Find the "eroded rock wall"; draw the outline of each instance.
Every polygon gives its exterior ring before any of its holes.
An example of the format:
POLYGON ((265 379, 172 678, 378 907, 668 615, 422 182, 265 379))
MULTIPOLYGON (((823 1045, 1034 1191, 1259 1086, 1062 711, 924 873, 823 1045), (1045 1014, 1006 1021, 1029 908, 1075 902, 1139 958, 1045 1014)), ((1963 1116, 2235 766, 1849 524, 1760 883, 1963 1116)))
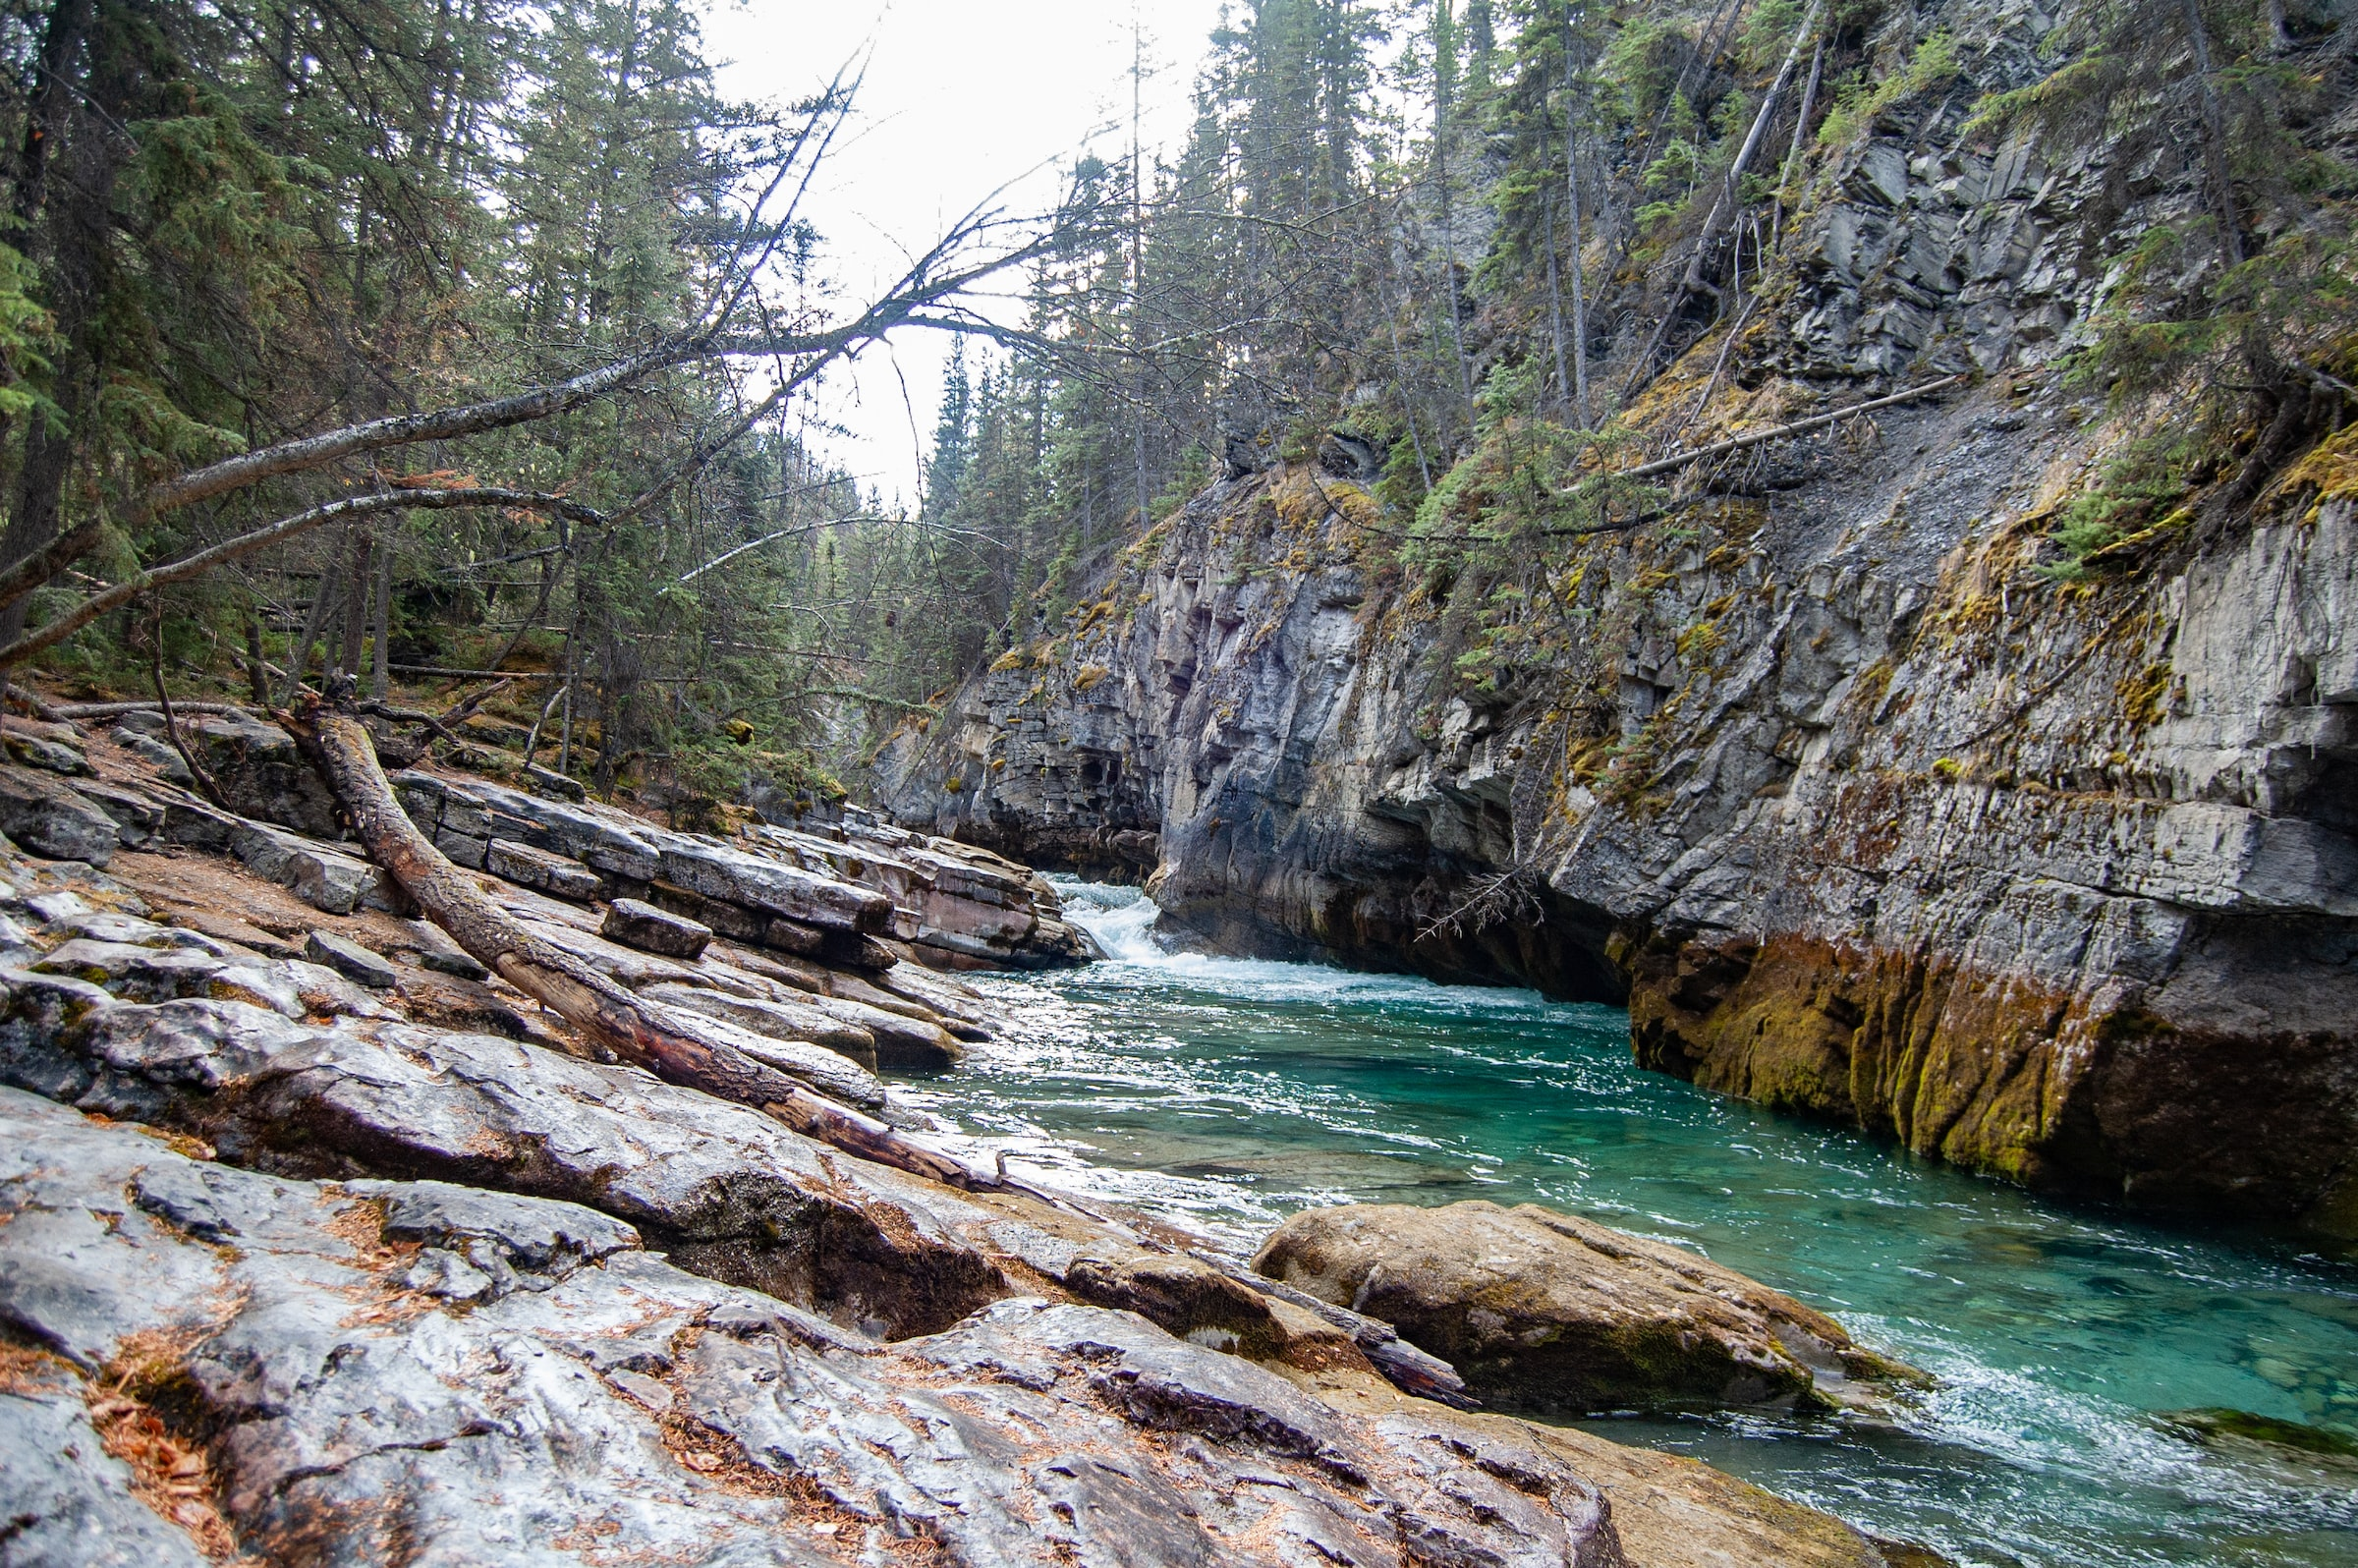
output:
POLYGON ((1677 450, 1955 373, 1945 391, 1692 474, 1675 520, 1563 545, 1462 583, 1395 550, 1406 520, 1380 511, 1342 462, 1225 478, 1120 554, 1103 558, 1071 623, 968 685, 939 723, 902 735, 881 760, 899 819, 1044 863, 1093 868, 1155 835, 1154 895, 1173 921, 1226 949, 1537 985, 1565 996, 1628 1001, 1640 1059, 1712 1087, 1882 1130, 1920 1150, 2034 1182, 2358 1233, 2358 515, 2317 463, 2210 539, 2076 585, 2040 575, 2052 517, 2095 482, 2136 425, 2066 380, 2054 356, 2087 339, 2108 249, 2186 194, 1981 140, 1965 121, 1978 92, 2030 80, 2042 17, 2001 10, 1942 100, 1892 112, 1821 173, 1792 290, 1747 329, 1715 397, 1708 381, 1720 340, 1709 336, 1630 412, 1656 450, 1677 450))

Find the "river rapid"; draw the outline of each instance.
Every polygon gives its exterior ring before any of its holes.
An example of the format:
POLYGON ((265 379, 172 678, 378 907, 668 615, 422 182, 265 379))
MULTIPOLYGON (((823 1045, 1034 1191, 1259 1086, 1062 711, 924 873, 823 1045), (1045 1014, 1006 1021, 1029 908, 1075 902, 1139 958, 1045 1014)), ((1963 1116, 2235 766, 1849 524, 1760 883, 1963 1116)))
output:
POLYGON ((963 1150, 1059 1186, 1167 1214, 1242 1255, 1294 1209, 1338 1202, 1539 1202, 1689 1247, 1836 1315, 1859 1340, 1933 1372, 1943 1385, 1898 1427, 1768 1413, 1585 1422, 1602 1436, 1693 1455, 1880 1535, 1917 1540, 1968 1565, 2358 1565, 2358 1267, 2278 1242, 2148 1222, 2104 1206, 2064 1204, 1929 1163, 1859 1134, 1775 1115, 1635 1068, 1618 1009, 1550 1003, 1534 993, 1168 952, 1150 930, 1156 911, 1134 889, 1062 882, 1068 908, 1111 955, 1109 962, 1052 976, 980 979, 1012 1022, 952 1077, 906 1087, 963 1150), (2306 1440, 2349 1440, 2349 1457, 2216 1435, 2171 1419, 2176 1412, 2227 1409, 2303 1425, 2306 1440))

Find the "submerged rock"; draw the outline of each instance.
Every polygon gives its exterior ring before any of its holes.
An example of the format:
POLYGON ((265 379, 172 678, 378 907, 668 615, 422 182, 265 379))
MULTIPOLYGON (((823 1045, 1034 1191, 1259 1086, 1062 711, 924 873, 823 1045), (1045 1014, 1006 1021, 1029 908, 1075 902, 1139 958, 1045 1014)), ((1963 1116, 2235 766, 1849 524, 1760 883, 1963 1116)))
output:
POLYGON ((1477 1200, 1435 1207, 1353 1204, 1304 1211, 1274 1231, 1253 1261, 1255 1270, 1324 1300, 1390 1321, 1409 1342, 1453 1364, 1477 1397, 1500 1408, 1548 1413, 1862 1402, 1861 1382, 1881 1386, 1923 1380, 1922 1374, 1856 1346, 1833 1318, 1695 1254, 1529 1204, 1509 1209, 1477 1200))

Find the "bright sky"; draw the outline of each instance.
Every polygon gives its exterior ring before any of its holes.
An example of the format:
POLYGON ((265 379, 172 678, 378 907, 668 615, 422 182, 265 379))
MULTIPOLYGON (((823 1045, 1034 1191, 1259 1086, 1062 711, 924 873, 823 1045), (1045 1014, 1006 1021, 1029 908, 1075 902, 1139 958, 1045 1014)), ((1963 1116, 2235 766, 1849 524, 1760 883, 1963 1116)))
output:
MULTIPOLYGON (((1060 166, 1092 143, 1109 157, 1128 148, 1133 8, 1124 0, 716 0, 704 28, 710 55, 725 63, 721 88, 736 98, 790 99, 821 87, 843 62, 868 57, 866 77, 853 123, 838 141, 806 209, 826 239, 825 264, 851 301, 886 284, 948 224, 1012 181, 1000 202, 1013 210, 1043 210, 1056 199, 1060 166)), ((883 492, 914 499, 950 345, 940 334, 911 333, 832 378, 820 407, 851 433, 822 443, 883 492)), ((1194 77, 1222 0, 1138 0, 1135 16, 1146 38, 1145 141, 1175 146, 1187 129, 1194 77)))

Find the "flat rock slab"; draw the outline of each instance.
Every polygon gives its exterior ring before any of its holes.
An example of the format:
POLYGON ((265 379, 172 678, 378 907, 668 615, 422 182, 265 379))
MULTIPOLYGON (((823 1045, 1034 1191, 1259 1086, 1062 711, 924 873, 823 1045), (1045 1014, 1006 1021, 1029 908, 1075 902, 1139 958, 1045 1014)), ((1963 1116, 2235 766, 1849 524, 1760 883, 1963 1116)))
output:
POLYGON ((1339 1563, 1377 1568, 1443 1562, 1618 1568, 1624 1557, 1600 1492, 1558 1454, 1531 1438, 1453 1417, 1348 1415, 1263 1369, 1192 1344, 1128 1314, 1016 1298, 928 1337, 878 1345, 766 1297, 682 1272, 572 1205, 411 1183, 321 1184, 227 1168, 29 1095, 0 1090, 0 1313, 33 1346, 33 1398, 0 1397, 0 1452, 48 1455, 11 1494, 15 1538, 75 1541, 74 1561, 176 1565, 202 1559, 184 1525, 123 1502, 127 1468, 75 1423, 99 1382, 196 1459, 180 1473, 188 1507, 258 1561, 651 1561, 722 1566, 876 1561, 906 1552, 965 1568, 1339 1563))
POLYGON ((1434 1207, 1352 1204, 1304 1211, 1273 1232, 1252 1263, 1256 1271, 1327 1301, 1389 1321, 1411 1343, 1452 1364, 1486 1405, 1549 1414, 1637 1409, 1688 1409, 1768 1404, 1816 1406, 1864 1395, 1847 1385, 1860 1378, 1889 1384, 1923 1380, 1923 1375, 1856 1346, 1834 1318, 1695 1254, 1527 1204, 1511 1209, 1479 1200, 1434 1207))
POLYGON ((709 926, 681 916, 675 916, 637 899, 623 898, 613 900, 599 927, 600 934, 619 944, 690 962, 700 958, 714 934, 709 926))
POLYGON ((305 959, 328 968, 350 980, 376 989, 389 989, 398 982, 398 974, 387 961, 375 953, 347 938, 329 932, 314 930, 308 935, 304 951, 305 959))

